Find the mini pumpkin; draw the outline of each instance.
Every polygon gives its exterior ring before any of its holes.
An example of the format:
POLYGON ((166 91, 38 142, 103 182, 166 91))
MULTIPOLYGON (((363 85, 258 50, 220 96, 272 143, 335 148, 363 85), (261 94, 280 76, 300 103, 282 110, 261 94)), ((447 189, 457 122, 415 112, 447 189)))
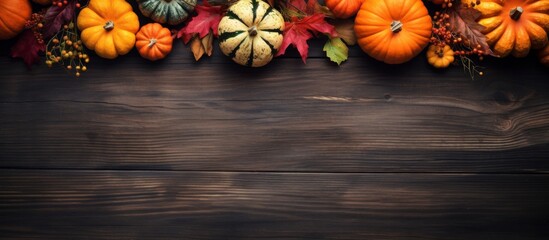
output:
POLYGON ((541 63, 546 66, 549 67, 549 43, 546 47, 541 50, 538 55, 541 63))
POLYGON ((432 24, 431 19, 426 8, 421 0, 365 0, 355 19, 355 32, 357 37, 357 41, 362 50, 372 57, 380 61, 390 64, 399 64, 408 61, 419 54, 427 45, 431 36, 432 24))
POLYGON ((170 30, 157 23, 150 23, 143 26, 136 35, 136 48, 141 56, 149 60, 153 61, 165 58, 172 50, 172 38, 170 30))
POLYGON ((26 21, 31 18, 32 11, 30 2, 27 0, 0 0, 0 40, 10 39, 14 37, 24 29, 26 21))
POLYGON ((150 18, 156 22, 162 23, 166 23, 172 25, 176 25, 186 20, 193 11, 196 5, 197 0, 138 0, 139 8, 143 15, 150 18))
POLYGON ((353 16, 357 13, 361 6, 364 1, 365 0, 326 0, 325 3, 326 5, 330 10, 336 18, 349 18, 353 16))
POLYGON ((450 46, 446 45, 443 47, 438 46, 434 45, 430 45, 426 53, 429 64, 436 68, 445 68, 449 66, 453 61, 454 63, 454 53, 450 46))
POLYGON ((81 39, 87 48, 93 50, 101 57, 109 59, 113 59, 120 55, 128 53, 133 47, 135 43, 135 34, 139 29, 139 21, 137 15, 133 12, 130 4, 123 0, 91 0, 86 8, 82 9, 77 19, 77 23, 78 27, 81 31, 81 39))
POLYGON ((263 66, 270 62, 282 44, 283 38, 284 20, 280 12, 265 2, 258 0, 240 0, 229 8, 226 14, 221 20, 218 27, 219 35, 220 47, 223 53, 233 59, 236 63, 247 66, 256 67, 263 66))
POLYGON ((549 0, 482 0, 475 8, 481 12, 481 16, 477 21, 486 28, 482 31, 487 36, 487 41, 496 55, 503 57, 507 56, 511 54, 516 57, 523 57, 527 55, 531 49, 539 49, 546 45, 548 41, 547 36, 549 29, 549 0))

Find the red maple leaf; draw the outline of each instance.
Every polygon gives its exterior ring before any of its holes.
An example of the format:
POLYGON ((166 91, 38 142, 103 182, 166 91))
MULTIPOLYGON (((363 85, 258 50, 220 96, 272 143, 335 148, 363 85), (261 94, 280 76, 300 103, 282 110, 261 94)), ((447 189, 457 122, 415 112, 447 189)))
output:
POLYGON ((32 64, 40 60, 39 52, 45 51, 45 44, 42 42, 38 42, 32 30, 28 29, 21 33, 16 43, 12 46, 11 51, 11 56, 14 58, 22 58, 26 65, 30 68, 32 64))
POLYGON ((187 25, 178 31, 176 38, 183 38, 184 43, 187 44, 192 38, 196 33, 201 39, 208 35, 211 30, 216 38, 218 35, 218 26, 220 21, 222 17, 222 6, 213 6, 209 5, 207 1, 203 1, 203 5, 197 5, 195 8, 197 15, 190 20, 187 25))
POLYGON ((321 13, 316 13, 305 17, 304 18, 292 17, 290 21, 285 23, 285 28, 283 34, 283 42, 276 56, 279 56, 284 54, 288 46, 292 45, 297 48, 298 52, 299 52, 304 63, 305 63, 308 55, 308 47, 307 40, 313 37, 313 34, 317 34, 319 33, 326 34, 332 37, 338 37, 334 26, 330 24, 325 21, 325 15, 321 13))

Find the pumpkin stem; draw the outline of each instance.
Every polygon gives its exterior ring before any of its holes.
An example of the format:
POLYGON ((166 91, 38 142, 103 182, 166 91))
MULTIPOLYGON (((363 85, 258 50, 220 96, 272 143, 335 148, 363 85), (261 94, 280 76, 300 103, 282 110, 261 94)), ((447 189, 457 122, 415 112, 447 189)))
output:
POLYGON ((403 24, 401 22, 397 20, 393 20, 390 26, 391 26, 391 31, 394 33, 400 32, 402 29, 403 24))
POLYGON ((148 48, 149 47, 150 48, 154 46, 157 42, 157 39, 153 38, 149 40, 148 48))
POLYGON ((252 37, 256 36, 258 32, 257 31, 257 30, 256 26, 253 26, 249 28, 248 32, 251 37, 252 37))
POLYGON ((510 17, 514 20, 519 20, 519 19, 521 15, 524 11, 522 7, 518 6, 514 8, 510 11, 510 17))
POLYGON ((108 21, 107 21, 103 27, 105 30, 109 31, 113 29, 114 29, 114 22, 110 20, 108 21))
POLYGON ((444 55, 443 49, 438 48, 436 52, 439 58, 442 58, 444 55))

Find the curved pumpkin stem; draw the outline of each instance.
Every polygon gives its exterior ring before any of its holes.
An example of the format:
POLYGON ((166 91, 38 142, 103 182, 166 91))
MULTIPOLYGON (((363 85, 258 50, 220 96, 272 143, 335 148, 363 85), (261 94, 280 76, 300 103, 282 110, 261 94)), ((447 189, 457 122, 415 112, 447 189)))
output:
POLYGON ((390 26, 391 26, 391 31, 394 33, 400 32, 402 29, 403 24, 401 22, 397 20, 393 20, 390 26))
POLYGON ((510 17, 514 20, 519 20, 519 19, 521 15, 524 11, 522 7, 518 6, 510 10, 510 17))
POLYGON ((105 30, 109 31, 113 29, 114 29, 114 22, 110 20, 108 21, 107 21, 103 27, 105 30))
POLYGON ((148 48, 149 47, 150 48, 154 46, 157 42, 157 39, 153 38, 149 40, 148 48))
POLYGON ((257 30, 256 26, 251 26, 253 27, 250 27, 248 31, 249 35, 253 37, 257 35, 257 30))

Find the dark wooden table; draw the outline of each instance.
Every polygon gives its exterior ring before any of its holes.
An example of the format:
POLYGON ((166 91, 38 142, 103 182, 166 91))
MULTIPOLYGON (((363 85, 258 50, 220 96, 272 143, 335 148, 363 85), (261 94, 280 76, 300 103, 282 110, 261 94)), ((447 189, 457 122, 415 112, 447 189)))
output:
POLYGON ((112 62, 93 57, 87 73, 77 80, 59 68, 49 69, 42 65, 29 70, 22 63, 6 57, 6 42, 0 63, 0 239, 433 239, 547 239, 549 229, 549 70, 540 66, 534 56, 524 59, 490 59, 484 62, 486 76, 472 82, 459 67, 438 71, 429 67, 423 55, 406 64, 391 67, 373 60, 353 46, 349 61, 338 67, 323 57, 321 40, 313 42, 306 66, 293 50, 260 70, 237 66, 215 49, 215 56, 195 62, 188 48, 178 43, 168 59, 153 63, 140 58, 135 51, 112 62))

